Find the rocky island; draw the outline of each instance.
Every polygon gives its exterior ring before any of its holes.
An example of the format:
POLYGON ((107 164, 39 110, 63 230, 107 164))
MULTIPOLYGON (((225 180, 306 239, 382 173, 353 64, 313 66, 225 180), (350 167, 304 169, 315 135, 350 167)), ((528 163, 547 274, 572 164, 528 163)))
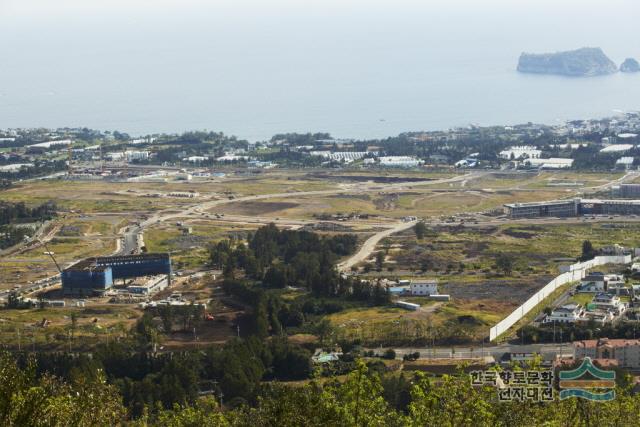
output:
POLYGON ((620 71, 629 73, 632 72, 640 72, 640 65, 636 59, 632 58, 627 58, 621 65, 620 67, 620 71))
POLYGON ((543 54, 539 54, 521 53, 517 70, 524 73, 549 74, 583 77, 612 74, 617 72, 618 68, 615 63, 608 58, 600 48, 582 48, 577 50, 543 54))

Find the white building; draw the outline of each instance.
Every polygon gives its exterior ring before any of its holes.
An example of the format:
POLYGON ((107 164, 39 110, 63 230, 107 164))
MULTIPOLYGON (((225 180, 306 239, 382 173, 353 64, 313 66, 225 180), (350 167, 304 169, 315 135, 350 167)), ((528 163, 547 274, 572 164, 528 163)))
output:
POLYGON ((209 160, 209 157, 207 156, 191 156, 189 157, 183 158, 182 160, 186 162, 195 163, 204 162, 209 160))
POLYGON ((634 157, 629 156, 625 156, 620 158, 616 161, 616 166, 622 167, 626 169, 628 169, 632 167, 634 162, 634 157))
POLYGON ((606 291, 606 282, 604 274, 593 273, 586 276, 581 280, 580 284, 577 288, 578 292, 593 293, 597 293, 606 291))
POLYGON ((409 310, 415 311, 419 309, 420 305, 419 304, 411 303, 404 301, 397 301, 395 304, 397 307, 409 310))
POLYGON ((130 293, 144 295, 151 295, 161 291, 168 287, 168 279, 165 277, 161 277, 157 278, 152 278, 143 284, 131 285, 126 288, 130 293))
POLYGON ((238 155, 234 154, 224 154, 226 155, 216 158, 216 161, 221 162, 246 161, 250 158, 247 156, 238 155))
POLYGON ((313 156, 317 156, 325 158, 325 159, 343 162, 352 162, 363 158, 369 155, 377 156, 378 152, 342 152, 320 151, 313 151, 308 154, 313 156))
POLYGON ((106 159, 112 161, 119 161, 124 159, 125 158, 125 154, 122 152, 110 152, 112 153, 107 153, 105 156, 106 159))
POLYGON ((600 150, 600 153, 608 153, 625 152, 631 150, 634 146, 631 144, 616 144, 614 145, 610 145, 600 150))
POLYGON ((550 158, 546 159, 538 158, 533 158, 529 159, 525 159, 524 163, 531 166, 546 169, 562 169, 571 168, 574 160, 569 158, 550 158))
POLYGON ((554 309, 551 314, 547 315, 542 323, 574 323, 584 319, 584 310, 582 306, 578 304, 567 304, 554 309))
POLYGON ((41 148, 45 148, 60 147, 70 145, 73 143, 71 139, 67 139, 65 140, 55 140, 34 144, 27 146, 30 147, 41 148))
POLYGON ((499 153, 500 158, 507 160, 518 160, 527 158, 530 159, 535 159, 540 157, 542 151, 533 146, 513 146, 499 153))
POLYGON ((455 166, 459 168, 463 168, 467 167, 469 168, 473 168, 477 166, 477 160, 472 158, 468 159, 464 159, 459 161, 455 163, 455 166))
POLYGON ((390 167, 402 167, 406 168, 419 166, 422 163, 418 159, 412 156, 384 156, 379 158, 379 162, 381 166, 390 167))
POLYGON ((34 164, 32 163, 21 163, 17 164, 12 164, 0 166, 0 172, 15 172, 20 171, 23 167, 25 168, 29 168, 34 166, 34 164))
POLYGON ((411 295, 418 296, 423 296, 436 295, 438 294, 437 283, 436 281, 427 281, 423 282, 411 282, 410 287, 411 295))
POLYGON ((147 137, 145 138, 141 138, 133 139, 129 141, 129 144, 133 145, 146 144, 150 144, 156 141, 157 138, 153 137, 147 137))
POLYGON ((199 197, 199 193, 197 192, 171 192, 167 194, 169 197, 186 198, 195 198, 199 197))
POLYGON ((599 293, 593 298, 592 303, 596 309, 604 311, 608 311, 612 313, 617 316, 623 314, 626 309, 626 304, 620 301, 620 297, 614 295, 610 295, 606 293, 599 293))
POLYGON ((146 151, 138 151, 126 150, 125 155, 128 163, 129 162, 137 160, 148 160, 150 152, 146 151))
POLYGON ((592 322, 600 325, 604 325, 607 323, 612 322, 615 318, 614 312, 609 311, 597 310, 585 311, 585 322, 592 322))
POLYGON ((617 135, 618 138, 624 140, 635 139, 638 135, 634 133, 621 133, 617 135))

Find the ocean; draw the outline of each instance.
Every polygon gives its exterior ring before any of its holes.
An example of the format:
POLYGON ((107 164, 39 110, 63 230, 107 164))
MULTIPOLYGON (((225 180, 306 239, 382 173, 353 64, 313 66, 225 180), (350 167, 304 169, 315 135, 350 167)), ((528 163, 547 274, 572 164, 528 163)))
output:
POLYGON ((621 111, 640 109, 640 73, 581 78, 519 74, 515 69, 520 53, 564 50, 598 45, 619 65, 628 55, 640 59, 640 49, 635 31, 639 6, 630 1, 613 0, 607 8, 587 2, 568 2, 565 11, 544 0, 530 3, 530 9, 498 1, 485 6, 457 1, 458 7, 406 1, 365 3, 357 1, 346 7, 314 1, 268 7, 250 1, 222 2, 226 6, 187 1, 185 7, 119 10, 52 9, 38 13, 0 9, 0 128, 83 126, 104 130, 117 130, 135 135, 193 130, 213 130, 255 141, 283 132, 328 132, 339 138, 383 138, 407 131, 435 130, 472 124, 485 125, 532 122, 554 124, 570 119, 606 117, 621 111))

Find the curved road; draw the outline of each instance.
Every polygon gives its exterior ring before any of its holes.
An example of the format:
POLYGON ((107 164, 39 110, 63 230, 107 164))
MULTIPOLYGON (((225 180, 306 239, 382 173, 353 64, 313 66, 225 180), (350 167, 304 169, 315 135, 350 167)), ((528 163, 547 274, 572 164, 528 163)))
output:
POLYGON ((338 270, 344 272, 348 271, 353 266, 367 259, 375 249, 376 245, 383 239, 395 233, 401 232, 414 226, 418 221, 410 221, 397 224, 392 228, 377 233, 367 239, 357 253, 352 256, 348 259, 338 264, 338 270))

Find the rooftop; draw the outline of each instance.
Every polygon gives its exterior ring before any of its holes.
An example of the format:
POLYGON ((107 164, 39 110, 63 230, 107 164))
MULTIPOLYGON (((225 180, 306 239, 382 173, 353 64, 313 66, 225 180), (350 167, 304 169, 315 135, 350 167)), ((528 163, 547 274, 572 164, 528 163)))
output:
POLYGON ((606 345, 614 347, 635 346, 640 346, 640 339, 616 339, 603 338, 596 340, 588 340, 576 341, 573 343, 576 348, 595 348, 606 345))
POLYGON ((166 260, 169 258, 169 254, 163 253, 151 253, 149 254, 132 255, 122 256, 100 257, 92 257, 84 259, 69 267, 64 271, 103 271, 108 267, 115 264, 126 263, 132 263, 144 261, 162 260, 166 260))

